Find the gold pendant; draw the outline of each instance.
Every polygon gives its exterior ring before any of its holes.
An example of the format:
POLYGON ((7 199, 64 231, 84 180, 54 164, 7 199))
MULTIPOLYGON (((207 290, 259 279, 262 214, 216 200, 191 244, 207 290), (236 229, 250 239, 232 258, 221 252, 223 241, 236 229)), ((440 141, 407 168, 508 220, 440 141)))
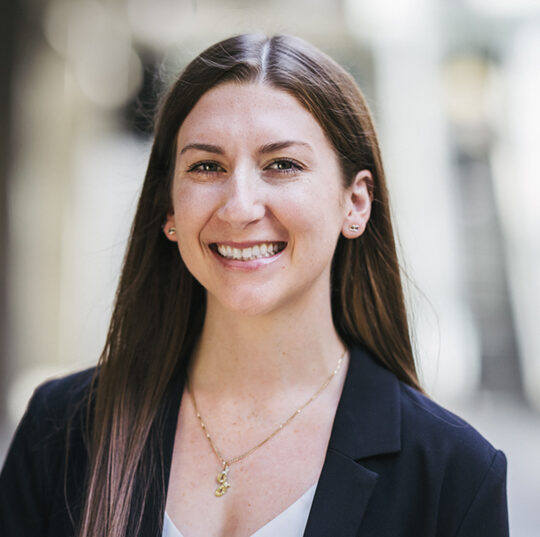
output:
POLYGON ((219 485, 219 486, 215 491, 215 496, 220 497, 224 495, 227 491, 230 486, 227 480, 227 475, 229 469, 227 465, 224 465, 223 470, 218 474, 216 479, 219 485))

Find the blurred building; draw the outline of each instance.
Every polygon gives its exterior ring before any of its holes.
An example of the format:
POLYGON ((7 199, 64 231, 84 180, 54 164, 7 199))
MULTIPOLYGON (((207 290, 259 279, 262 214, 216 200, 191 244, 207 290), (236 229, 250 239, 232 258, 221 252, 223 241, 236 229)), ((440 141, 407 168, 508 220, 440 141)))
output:
MULTIPOLYGON (((164 84, 203 48, 228 35, 249 31, 299 34, 331 55, 355 76, 374 112, 381 139, 405 271, 419 363, 428 392, 452 407, 467 401, 488 401, 492 407, 509 400, 501 414, 512 420, 511 408, 540 431, 535 410, 540 408, 540 331, 537 327, 540 280, 540 4, 535 0, 277 0, 41 0, 25 0, 8 6, 0 66, 2 72, 0 182, 0 414, 8 430, 20 416, 33 388, 46 377, 95 364, 103 345, 121 261, 149 151, 152 113, 164 84)), ((519 537, 532 537, 525 524, 519 537)))

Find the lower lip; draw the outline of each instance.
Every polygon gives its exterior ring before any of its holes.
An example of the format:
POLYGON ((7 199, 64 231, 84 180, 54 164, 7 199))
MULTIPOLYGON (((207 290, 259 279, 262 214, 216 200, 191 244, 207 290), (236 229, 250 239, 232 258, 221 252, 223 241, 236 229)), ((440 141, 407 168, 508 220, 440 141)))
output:
POLYGON ((286 249, 286 247, 278 253, 271 256, 245 261, 230 259, 223 257, 213 249, 210 249, 212 253, 223 266, 230 269, 237 270, 252 271, 268 265, 279 259, 286 249))

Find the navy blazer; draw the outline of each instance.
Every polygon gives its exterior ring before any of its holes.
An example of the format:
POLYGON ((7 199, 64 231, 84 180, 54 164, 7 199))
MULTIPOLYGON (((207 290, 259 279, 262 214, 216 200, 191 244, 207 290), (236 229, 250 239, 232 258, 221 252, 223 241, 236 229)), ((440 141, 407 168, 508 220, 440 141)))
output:
MULTIPOLYGON (((338 406, 326 456, 305 530, 304 537, 505 537, 509 535, 506 500, 506 461, 504 455, 495 449, 465 422, 399 381, 395 376, 362 350, 353 349, 342 395, 338 406)), ((46 383, 37 389, 17 430, 0 477, 0 536, 5 537, 57 537, 72 536, 80 511, 87 456, 77 415, 71 423, 71 438, 67 452, 65 440, 68 417, 86 392, 92 374, 91 370, 46 383)), ((185 377, 182 373, 170 389, 165 411, 165 431, 162 463, 164 482, 151 484, 151 500, 143 516, 143 537, 160 537, 163 517, 164 493, 168 483, 177 418, 185 377)))

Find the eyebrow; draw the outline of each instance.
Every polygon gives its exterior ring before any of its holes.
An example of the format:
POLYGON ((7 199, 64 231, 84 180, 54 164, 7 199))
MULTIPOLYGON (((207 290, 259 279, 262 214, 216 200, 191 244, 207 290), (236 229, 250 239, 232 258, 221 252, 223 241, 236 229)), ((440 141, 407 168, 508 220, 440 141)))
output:
POLYGON ((259 153, 263 154, 275 152, 293 146, 298 145, 307 148, 311 150, 311 146, 306 142, 291 140, 286 140, 284 141, 280 141, 267 144, 261 146, 258 150, 259 153))
POLYGON ((214 153, 222 155, 224 154, 224 150, 219 146, 209 144, 199 143, 192 143, 188 144, 181 149, 180 154, 182 154, 191 149, 205 151, 205 152, 214 153))
MULTIPOLYGON (((307 143, 301 141, 289 140, 285 140, 262 145, 262 146, 258 148, 257 152, 261 154, 266 154, 278 151, 296 145, 305 147, 311 150, 311 146, 307 143)), ((217 145, 201 143, 189 143, 181 149, 180 154, 184 154, 187 150, 198 150, 221 155, 226 154, 223 148, 217 145)))

